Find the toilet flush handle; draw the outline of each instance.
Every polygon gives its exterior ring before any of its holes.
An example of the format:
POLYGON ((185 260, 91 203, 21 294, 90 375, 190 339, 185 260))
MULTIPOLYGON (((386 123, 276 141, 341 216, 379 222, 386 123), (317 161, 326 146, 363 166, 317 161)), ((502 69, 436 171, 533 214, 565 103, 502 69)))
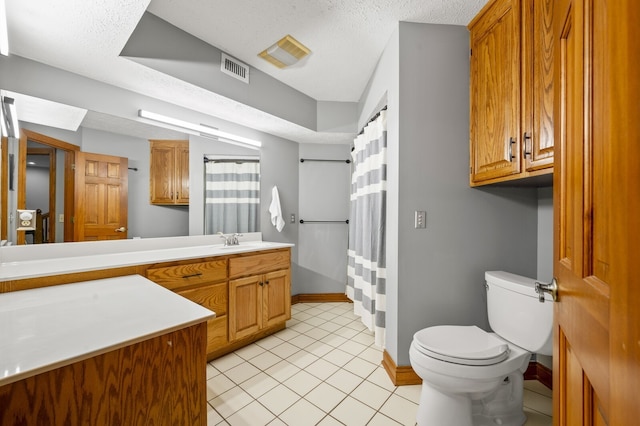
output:
POLYGON ((546 284, 538 282, 535 282, 535 290, 539 297, 539 300, 542 304, 545 300, 544 293, 548 293, 551 295, 553 302, 557 301, 557 293, 558 287, 556 278, 554 277, 550 283, 546 284))

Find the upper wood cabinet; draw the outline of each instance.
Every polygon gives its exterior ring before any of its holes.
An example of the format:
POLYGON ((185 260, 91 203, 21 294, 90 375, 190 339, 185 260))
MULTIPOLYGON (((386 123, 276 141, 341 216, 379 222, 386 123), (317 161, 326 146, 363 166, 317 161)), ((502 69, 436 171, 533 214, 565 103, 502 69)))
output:
POLYGON ((553 1, 549 0, 494 0, 487 4, 469 25, 471 50, 470 77, 471 82, 470 137, 470 185, 476 186, 552 173, 553 157, 553 38, 551 24, 553 1))
POLYGON ((189 142, 186 140, 150 140, 150 204, 173 205, 189 205, 189 142))

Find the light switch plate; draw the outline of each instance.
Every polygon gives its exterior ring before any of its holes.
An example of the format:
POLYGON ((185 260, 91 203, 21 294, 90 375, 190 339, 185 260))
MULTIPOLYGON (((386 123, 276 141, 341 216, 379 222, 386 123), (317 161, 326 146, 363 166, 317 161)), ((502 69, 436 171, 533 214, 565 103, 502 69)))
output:
POLYGON ((415 220, 414 225, 416 229, 426 228, 426 211, 415 211, 415 220))

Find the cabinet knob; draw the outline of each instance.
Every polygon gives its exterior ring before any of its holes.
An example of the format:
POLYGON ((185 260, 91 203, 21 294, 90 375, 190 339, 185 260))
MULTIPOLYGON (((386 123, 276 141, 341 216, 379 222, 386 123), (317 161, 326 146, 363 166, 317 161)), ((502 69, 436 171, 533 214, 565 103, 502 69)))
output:
POLYGON ((259 282, 259 285, 262 286, 265 284, 263 282, 259 282))

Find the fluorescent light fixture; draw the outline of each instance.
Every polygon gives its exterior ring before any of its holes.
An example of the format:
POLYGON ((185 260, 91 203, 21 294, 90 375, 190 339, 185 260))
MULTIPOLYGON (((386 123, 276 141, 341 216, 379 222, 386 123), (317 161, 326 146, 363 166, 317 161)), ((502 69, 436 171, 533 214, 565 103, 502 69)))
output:
POLYGON ((21 121, 32 123, 73 131, 77 131, 85 117, 87 113, 86 109, 81 108, 32 96, 10 91, 2 90, 2 95, 7 96, 14 99, 17 107, 17 111, 21 121))
POLYGON ((139 117, 166 124, 182 130, 191 130, 189 133, 202 136, 217 137, 223 142, 235 144, 247 145, 251 147, 261 148, 262 142, 225 132, 207 126, 190 123, 185 121, 155 113, 140 109, 138 113, 139 117))
POLYGON ((9 55, 8 32, 6 8, 5 0, 0 0, 0 54, 7 56, 9 55))
POLYGON ((286 36, 259 54, 259 56, 279 68, 284 68, 293 65, 306 56, 312 51, 290 35, 286 35, 286 36))
POLYGON ((2 96, 1 100, 0 105, 2 109, 2 134, 8 137, 17 137, 19 134, 19 125, 17 113, 14 99, 6 96, 2 96))

